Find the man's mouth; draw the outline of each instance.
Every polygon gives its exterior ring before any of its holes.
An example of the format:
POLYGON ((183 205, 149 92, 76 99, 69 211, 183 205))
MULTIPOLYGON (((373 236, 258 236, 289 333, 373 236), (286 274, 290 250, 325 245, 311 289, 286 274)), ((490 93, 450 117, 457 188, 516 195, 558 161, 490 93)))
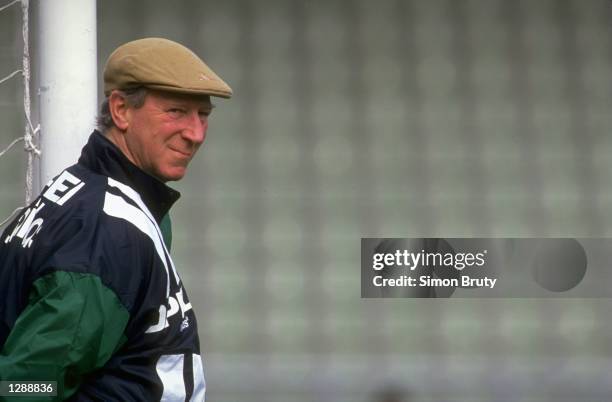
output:
POLYGON ((170 147, 168 148, 175 152, 183 156, 184 157, 189 158, 193 155, 189 152, 187 152, 181 151, 175 148, 170 147))

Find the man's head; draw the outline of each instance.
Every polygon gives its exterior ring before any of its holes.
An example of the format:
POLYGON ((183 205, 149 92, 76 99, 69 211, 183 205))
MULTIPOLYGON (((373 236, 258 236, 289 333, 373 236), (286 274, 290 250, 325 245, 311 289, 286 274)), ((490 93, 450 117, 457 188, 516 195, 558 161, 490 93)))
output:
POLYGON ((99 128, 136 166, 163 181, 179 180, 184 176, 188 164, 205 139, 209 116, 212 110, 211 96, 229 98, 232 92, 229 86, 220 78, 195 54, 180 44, 165 39, 149 38, 126 43, 115 50, 108 59, 104 72, 104 86, 106 98, 102 105, 98 123, 99 128))

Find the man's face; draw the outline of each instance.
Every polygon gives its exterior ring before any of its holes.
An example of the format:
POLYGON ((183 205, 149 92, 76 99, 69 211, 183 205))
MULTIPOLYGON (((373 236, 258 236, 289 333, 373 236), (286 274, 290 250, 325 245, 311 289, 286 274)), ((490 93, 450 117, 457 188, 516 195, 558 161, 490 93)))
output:
POLYGON ((165 182, 181 179, 185 174, 189 163, 205 139, 208 125, 208 118, 213 108, 209 96, 195 96, 156 91, 149 91, 142 107, 136 109, 131 107, 126 112, 128 125, 125 131, 126 156, 136 165, 146 172, 165 182))

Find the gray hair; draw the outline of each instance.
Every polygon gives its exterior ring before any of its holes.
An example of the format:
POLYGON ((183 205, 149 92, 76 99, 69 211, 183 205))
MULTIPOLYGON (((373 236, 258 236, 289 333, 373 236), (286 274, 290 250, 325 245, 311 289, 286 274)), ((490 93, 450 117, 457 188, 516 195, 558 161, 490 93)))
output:
MULTIPOLYGON (((137 87, 118 91, 124 98, 128 106, 137 109, 143 106, 144 104, 147 93, 147 89, 144 87, 137 87)), ((100 112, 96 122, 97 129, 103 134, 115 126, 109 107, 109 99, 107 96, 100 106, 100 112)))

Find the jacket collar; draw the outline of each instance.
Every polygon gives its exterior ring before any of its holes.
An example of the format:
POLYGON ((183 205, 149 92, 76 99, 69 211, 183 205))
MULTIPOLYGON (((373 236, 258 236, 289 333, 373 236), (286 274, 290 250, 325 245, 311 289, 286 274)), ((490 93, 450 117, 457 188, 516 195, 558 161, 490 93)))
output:
POLYGON ((97 130, 90 135, 88 142, 82 150, 78 163, 98 174, 110 177, 133 188, 139 195, 158 223, 180 197, 180 193, 172 189, 161 181, 145 172, 129 161, 119 148, 97 130))

